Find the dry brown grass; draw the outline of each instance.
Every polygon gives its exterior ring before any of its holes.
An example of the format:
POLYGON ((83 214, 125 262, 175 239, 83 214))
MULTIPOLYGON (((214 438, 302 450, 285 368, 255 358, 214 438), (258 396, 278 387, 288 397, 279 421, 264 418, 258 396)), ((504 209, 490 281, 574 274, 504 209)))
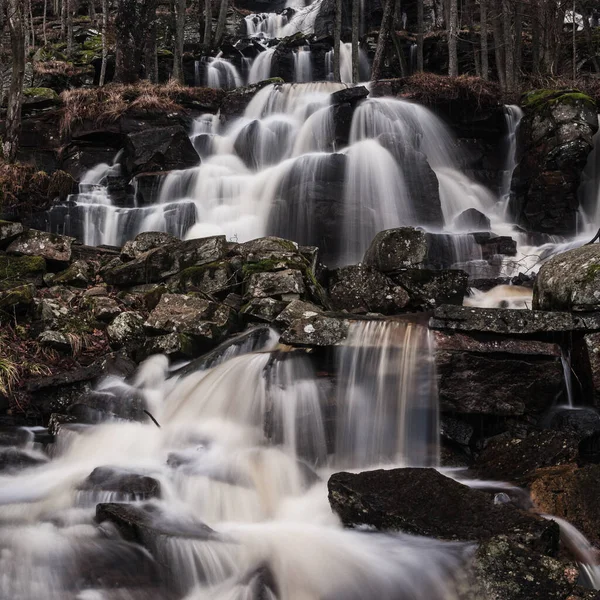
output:
POLYGON ((478 109, 490 108, 502 104, 502 93, 498 83, 486 81, 478 77, 468 76, 451 77, 437 75, 430 73, 419 73, 399 80, 400 87, 399 92, 402 96, 426 105, 448 102, 463 102, 478 109))
POLYGON ((206 88, 190 88, 173 81, 165 85, 158 85, 143 81, 133 85, 111 84, 101 87, 66 91, 61 94, 63 105, 60 130, 62 135, 68 135, 76 124, 89 120, 98 125, 113 122, 129 111, 142 112, 167 112, 184 110, 183 103, 198 102, 205 104, 213 104, 222 98, 223 91, 206 88))

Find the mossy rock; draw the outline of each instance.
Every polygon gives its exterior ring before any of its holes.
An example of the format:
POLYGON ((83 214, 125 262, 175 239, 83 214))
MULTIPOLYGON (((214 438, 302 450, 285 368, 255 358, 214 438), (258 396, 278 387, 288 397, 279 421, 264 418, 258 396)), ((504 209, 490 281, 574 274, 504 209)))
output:
POLYGON ((50 88, 39 87, 37 88, 28 88, 24 90, 24 105, 27 106, 44 104, 42 105, 60 104, 60 99, 56 91, 50 88))
POLYGON ((102 34, 96 34, 89 37, 83 44, 84 50, 88 51, 101 52, 102 48, 102 34))
POLYGON ((524 94, 521 100, 521 104, 524 109, 536 111, 542 109, 547 106, 552 106, 558 103, 573 105, 579 103, 587 105, 591 109, 596 110, 596 104, 593 99, 589 96, 576 89, 570 90, 539 89, 524 94))
POLYGON ((35 296, 35 287, 30 284, 25 285, 20 285, 4 291, 0 291, 0 311, 4 311, 8 309, 13 309, 19 307, 27 307, 32 304, 35 296))
POLYGON ((35 256, 16 256, 0 255, 0 281, 6 280, 21 281, 41 280, 46 271, 46 262, 43 257, 35 256))

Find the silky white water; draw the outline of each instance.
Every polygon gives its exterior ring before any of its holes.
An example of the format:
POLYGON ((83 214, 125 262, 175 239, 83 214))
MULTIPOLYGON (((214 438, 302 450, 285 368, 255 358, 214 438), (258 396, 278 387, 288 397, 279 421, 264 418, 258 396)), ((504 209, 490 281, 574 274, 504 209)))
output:
POLYGON ((307 357, 270 350, 234 356, 212 368, 182 377, 164 378, 166 362, 156 357, 141 368, 131 388, 144 396, 160 428, 150 421, 142 423, 114 420, 93 426, 65 426, 57 437, 62 441, 49 464, 0 477, 0 565, 0 597, 18 600, 81 598, 113 598, 116 583, 122 598, 154 598, 219 599, 264 597, 281 599, 363 598, 452 600, 470 552, 470 546, 408 536, 343 530, 329 507, 325 480, 339 463, 351 468, 389 464, 435 464, 437 453, 436 406, 432 405, 431 348, 428 331, 416 323, 356 323, 340 357, 340 372, 345 374, 334 401, 340 412, 333 434, 325 418, 328 400, 307 357), (96 467, 153 477, 160 483, 162 497, 144 503, 99 489, 78 490, 96 467), (144 515, 150 531, 145 538, 146 551, 124 540, 108 522, 98 527, 93 519, 96 502, 128 501, 144 515), (372 444, 382 434, 382 443, 372 444))

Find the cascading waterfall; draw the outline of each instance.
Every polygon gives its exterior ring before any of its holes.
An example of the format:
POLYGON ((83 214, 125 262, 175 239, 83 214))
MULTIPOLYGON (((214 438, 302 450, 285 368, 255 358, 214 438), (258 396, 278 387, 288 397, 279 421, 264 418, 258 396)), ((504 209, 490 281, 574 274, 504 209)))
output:
MULTIPOLYGON (((340 77, 342 82, 349 83, 353 83, 353 68, 352 47, 352 43, 340 43, 340 77)), ((359 47, 359 81, 367 81, 370 76, 370 67, 369 60, 366 53, 362 47, 359 47)), ((329 81, 334 81, 334 52, 332 48, 325 56, 325 68, 329 81)))
POLYGON ((505 108, 505 117, 507 128, 507 142, 506 159, 504 167, 500 194, 500 198, 508 204, 510 193, 512 177, 514 171, 517 164, 517 133, 518 127, 523 116, 523 111, 518 105, 507 105, 505 108))
POLYGON ((254 60, 251 67, 248 78, 248 83, 251 84, 263 81, 269 78, 271 73, 272 59, 276 49, 275 47, 271 48, 268 48, 257 56, 254 60))
POLYGON ((421 325, 397 322, 374 322, 355 325, 340 357, 340 385, 336 400, 339 412, 335 435, 339 442, 328 445, 324 408, 328 402, 307 357, 275 351, 236 355, 212 368, 165 380, 155 358, 142 368, 134 384, 138 394, 148 395, 160 428, 151 423, 113 421, 85 428, 62 428, 60 450, 47 465, 0 477, 0 533, 1 597, 23 600, 78 598, 92 600, 117 591, 118 597, 201 600, 259 597, 282 600, 336 598, 359 598, 453 600, 470 549, 469 545, 408 536, 344 530, 330 509, 324 480, 339 463, 354 469, 383 462, 428 465, 437 463, 436 406, 432 403, 432 351, 428 330, 421 325), (146 503, 123 497, 145 522, 144 544, 151 554, 123 540, 106 522, 98 529, 93 522, 95 502, 115 499, 101 489, 90 490, 82 506, 81 487, 89 488, 88 474, 99 467, 118 474, 140 474, 160 481, 161 496, 146 503))
POLYGON ((206 87, 218 89, 232 89, 243 84, 242 78, 236 67, 228 60, 224 58, 220 54, 215 57, 206 57, 201 62, 205 71, 205 79, 203 83, 206 87))
POLYGON ((312 81, 312 55, 309 46, 304 46, 296 49, 294 53, 294 81, 304 83, 312 81))

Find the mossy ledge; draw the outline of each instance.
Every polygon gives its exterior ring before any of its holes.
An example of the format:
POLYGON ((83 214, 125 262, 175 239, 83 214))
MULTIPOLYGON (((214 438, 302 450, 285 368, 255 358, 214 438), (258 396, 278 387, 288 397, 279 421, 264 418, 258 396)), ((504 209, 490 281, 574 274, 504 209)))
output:
POLYGON ((538 89, 524 94, 521 99, 521 104, 524 109, 536 111, 542 109, 546 106, 552 106, 557 103, 573 105, 579 103, 588 105, 591 109, 596 110, 597 106, 595 101, 591 97, 576 89, 566 90, 538 89))

